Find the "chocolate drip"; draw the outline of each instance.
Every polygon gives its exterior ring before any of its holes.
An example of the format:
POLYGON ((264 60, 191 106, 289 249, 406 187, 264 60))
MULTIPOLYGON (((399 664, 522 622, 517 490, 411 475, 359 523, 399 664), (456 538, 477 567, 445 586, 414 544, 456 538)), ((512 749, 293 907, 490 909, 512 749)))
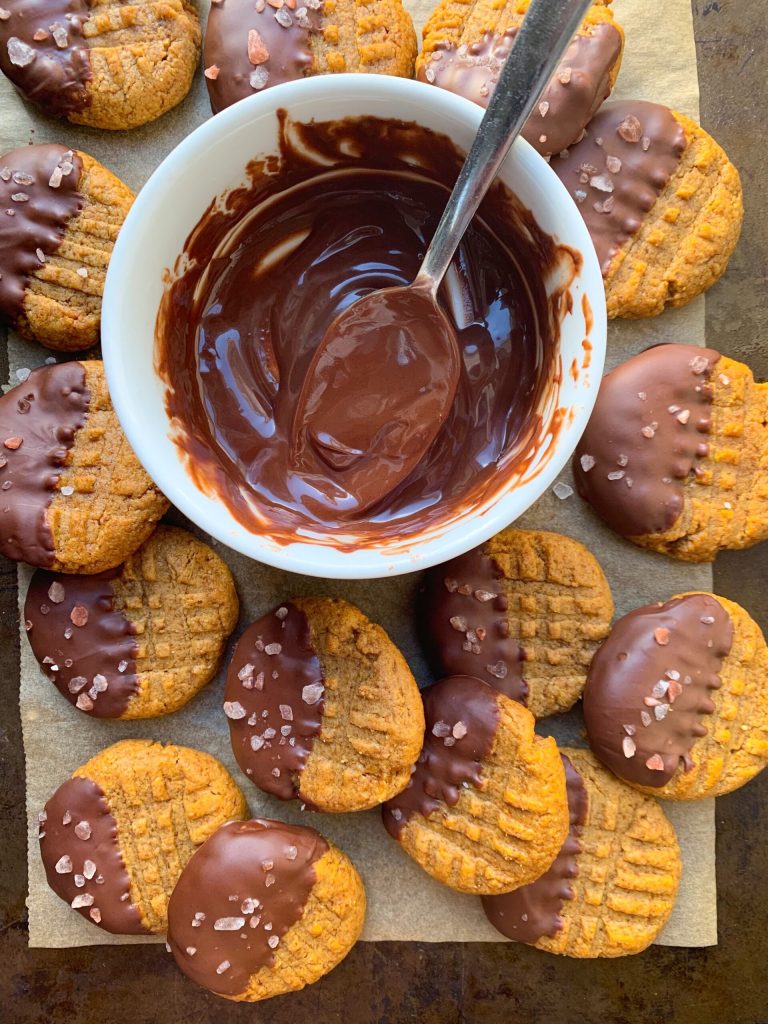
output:
POLYGON ((40 819, 40 848, 48 883, 55 893, 87 919, 113 934, 145 934, 147 930, 142 923, 139 910, 130 900, 130 881, 117 838, 117 825, 102 789, 89 778, 73 777, 60 786, 46 804, 40 819))
POLYGON ((267 87, 301 78, 312 70, 314 60, 310 36, 322 31, 322 0, 299 0, 292 10, 285 4, 278 10, 263 1, 254 4, 253 0, 221 0, 211 5, 204 41, 204 63, 206 70, 206 80, 212 111, 217 113, 230 105, 267 87))
POLYGON ((721 686, 720 673, 723 661, 732 648, 733 626, 729 615, 712 595, 694 594, 636 610, 620 619, 592 660, 583 697, 584 716, 589 742, 596 756, 619 777, 643 786, 661 787, 671 780, 681 766, 685 772, 691 768, 690 752, 697 740, 708 734, 703 719, 716 709, 711 693, 721 686))
POLYGON ((3 0, 3 6, 11 16, 0 21, 0 68, 27 99, 41 107, 46 113, 61 116, 82 111, 91 103, 87 86, 92 74, 83 28, 90 15, 89 4, 83 0, 3 0))
POLYGON ((480 678, 513 700, 526 704, 529 690, 521 672, 525 654, 520 645, 511 637, 507 615, 508 601, 502 586, 503 573, 498 564, 481 546, 449 562, 431 569, 426 575, 421 601, 421 627, 430 660, 437 675, 468 675, 480 678))
POLYGON ((228 718, 232 747, 240 767, 259 788, 286 800, 291 799, 300 793, 300 776, 322 724, 324 683, 322 667, 313 645, 306 616, 295 605, 288 603, 265 616, 247 629, 237 644, 227 674, 224 709, 228 718))
POLYGON ((62 695, 80 710, 99 718, 116 718, 125 712, 131 698, 139 689, 136 667, 138 644, 135 638, 136 628, 121 611, 115 610, 112 581, 120 574, 118 569, 91 576, 66 575, 39 570, 33 575, 27 594, 24 611, 28 638, 36 659, 62 695))
MULTIPOLYGON (((615 26, 605 20, 589 27, 589 32, 575 36, 536 108, 523 129, 522 136, 544 156, 560 152, 574 143, 611 91, 611 72, 621 54, 623 38, 615 26)), ((418 71, 417 78, 463 96, 486 108, 519 30, 511 26, 502 35, 487 31, 478 42, 457 47, 449 43, 439 44, 418 71)))
POLYGON ((632 100, 605 104, 587 127, 583 139, 569 150, 567 157, 554 159, 551 166, 578 205, 594 243, 603 274, 607 274, 614 256, 639 229, 678 166, 687 144, 685 131, 669 109, 654 103, 632 100))
POLYGON ((33 566, 50 567, 55 559, 54 542, 46 514, 68 453, 74 443, 76 431, 85 423, 91 395, 85 385, 85 369, 79 361, 45 366, 33 371, 26 381, 0 397, 0 552, 13 560, 26 562, 33 566))
POLYGON ((482 763, 491 751, 500 719, 496 692, 482 680, 458 674, 442 680, 423 691, 426 728, 423 748, 406 789, 381 807, 383 822, 388 832, 397 839, 412 816, 417 813, 426 818, 444 805, 456 806, 462 787, 471 785, 480 789, 482 782, 482 763))
POLYGON ((628 537, 662 532, 674 525, 684 508, 684 486, 710 451, 706 440, 711 428, 712 390, 709 379, 720 356, 718 352, 689 345, 667 344, 654 347, 625 362, 603 378, 594 410, 574 455, 573 470, 578 492, 614 531, 628 537))
POLYGON ((569 834, 550 868, 537 880, 506 894, 482 898, 483 907, 490 922, 500 933, 513 940, 533 944, 543 937, 553 937, 563 927, 562 910, 564 901, 574 899, 574 891, 570 881, 578 875, 578 856, 582 848, 580 836, 588 815, 588 794, 582 778, 567 756, 561 755, 565 770, 567 795, 570 818, 569 834))
POLYGON ((42 267, 45 257, 57 252, 68 222, 83 208, 83 197, 77 190, 82 172, 82 162, 79 156, 64 146, 48 144, 23 147, 0 156, 0 312, 12 320, 22 314, 24 296, 32 273, 42 267))
POLYGON ((231 822, 222 826, 197 850, 184 869, 170 899, 168 909, 168 941, 179 968, 195 982, 219 994, 233 996, 244 992, 253 973, 273 963, 279 942, 293 924, 301 918, 316 879, 314 865, 328 849, 328 843, 313 829, 260 819, 243 822, 231 822))

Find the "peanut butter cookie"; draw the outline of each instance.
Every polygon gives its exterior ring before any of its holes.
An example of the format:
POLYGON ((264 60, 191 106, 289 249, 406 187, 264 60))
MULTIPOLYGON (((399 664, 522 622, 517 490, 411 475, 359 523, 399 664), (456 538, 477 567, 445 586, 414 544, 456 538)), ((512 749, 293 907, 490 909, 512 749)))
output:
POLYGON ((569 819, 564 770, 554 739, 536 737, 531 713, 481 680, 467 676, 452 676, 424 690, 426 726, 423 748, 407 788, 382 808, 384 826, 410 856, 432 877, 458 891, 479 895, 495 895, 529 883, 549 868, 567 836, 569 819))
POLYGON ((0 552, 13 560, 66 573, 96 574, 119 565, 147 539, 169 506, 141 466, 123 434, 109 397, 101 361, 72 362, 44 366, 33 371, 25 381, 0 397, 0 552))
POLYGON ((0 312, 21 335, 56 350, 79 351, 95 345, 99 339, 101 305, 106 273, 115 240, 134 198, 132 191, 92 157, 57 144, 27 146, 0 156, 0 205, 7 213, 0 221, 0 312))
POLYGON ((663 604, 643 607, 621 618, 593 660, 584 694, 584 716, 590 745, 597 757, 619 777, 645 792, 672 800, 700 799, 725 794, 743 785, 764 768, 768 757, 768 698, 764 684, 768 667, 768 649, 759 627, 741 607, 723 598, 702 592, 681 595, 663 604))
POLYGON ((587 126, 583 139, 551 164, 578 205, 594 243, 604 278, 609 317, 641 318, 659 315, 665 308, 684 305, 715 283, 723 274, 739 237, 743 215, 742 191, 739 174, 718 144, 693 120, 658 104, 632 100, 606 104, 587 126))
POLYGON ((365 72, 412 77, 416 52, 416 39, 411 17, 398 0, 257 0, 219 0, 212 5, 206 29, 204 48, 205 75, 212 109, 214 113, 269 86, 317 74, 345 72, 365 72))
MULTIPOLYGON (((486 107, 530 4, 530 0, 441 0, 423 29, 423 48, 416 61, 416 78, 461 95, 486 107)), ((588 123, 611 92, 619 72, 624 44, 624 33, 607 6, 596 2, 589 10, 583 23, 522 132, 524 138, 545 157, 558 153, 578 141, 588 123)))
POLYGON ((254 1002, 306 987, 333 969, 350 952, 362 930, 366 906, 364 886, 351 860, 312 828, 288 825, 274 820, 256 819, 225 824, 196 852, 183 872, 170 899, 168 941, 179 968, 194 981, 217 994, 236 1001, 254 1002))
POLYGON ((423 710, 418 687, 404 659, 382 628, 368 620, 358 608, 341 599, 307 598, 290 601, 254 623, 240 638, 228 670, 224 708, 229 721, 232 746, 240 767, 258 787, 283 799, 297 798, 319 810, 341 812, 368 809, 404 789, 421 746, 424 726, 423 710))
POLYGON ((40 815, 40 848, 48 882, 55 893, 85 917, 110 932, 121 934, 164 933, 167 929, 167 902, 182 870, 194 851, 227 820, 244 818, 247 808, 243 795, 224 767, 209 755, 189 748, 140 740, 126 740, 102 750, 56 790, 40 815))
POLYGON ((237 623, 238 601, 230 569, 209 547, 184 530, 162 526, 121 567, 93 576, 67 575, 38 570, 32 578, 25 602, 25 624, 32 651, 51 681, 68 701, 86 714, 102 718, 139 719, 168 714, 183 706, 215 676, 227 639, 237 623))
POLYGON ((28 0, 4 0, 0 20, 0 68, 25 97, 50 115, 67 118, 71 123, 115 130, 129 129, 152 121, 179 103, 188 94, 197 64, 201 32, 195 7, 184 0, 140 0, 126 5, 113 0, 39 0, 31 6, 28 0))
POLYGON ((542 531, 524 531, 508 528, 480 547, 427 572, 421 603, 422 630, 426 647, 437 675, 465 674, 479 677, 513 699, 525 704, 537 718, 568 710, 582 694, 589 664, 600 641, 609 633, 614 606, 608 584, 597 560, 583 545, 565 536, 542 531))
POLYGON ((690 562, 711 561, 720 550, 746 548, 768 537, 768 386, 755 383, 751 369, 712 350, 670 343, 652 348, 629 360, 604 377, 592 416, 576 451, 573 466, 578 492, 613 529, 638 545, 690 562))
POLYGON ((674 829, 656 800, 631 791, 602 768, 590 752, 568 748, 562 752, 566 773, 571 826, 569 835, 550 869, 535 882, 503 895, 483 898, 483 906, 490 921, 503 935, 550 952, 578 958, 615 957, 639 953, 654 941, 672 913, 682 871, 680 853, 674 829))

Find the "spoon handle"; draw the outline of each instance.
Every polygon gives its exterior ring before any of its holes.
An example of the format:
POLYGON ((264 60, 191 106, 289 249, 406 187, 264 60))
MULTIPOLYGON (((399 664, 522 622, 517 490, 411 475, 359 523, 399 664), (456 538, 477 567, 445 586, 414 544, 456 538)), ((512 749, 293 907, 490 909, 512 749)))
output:
POLYGON ((526 14, 512 51, 503 68, 466 160, 462 168, 414 283, 434 293, 447 270, 457 247, 509 149, 520 132, 573 37, 592 0, 533 0, 526 14))

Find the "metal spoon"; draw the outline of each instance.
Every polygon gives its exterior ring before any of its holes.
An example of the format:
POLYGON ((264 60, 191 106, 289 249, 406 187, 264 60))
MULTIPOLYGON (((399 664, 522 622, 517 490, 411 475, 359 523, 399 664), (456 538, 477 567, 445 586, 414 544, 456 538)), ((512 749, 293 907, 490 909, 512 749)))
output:
POLYGON ((437 291, 467 227, 568 46, 592 0, 533 0, 502 72, 416 278, 410 286, 381 289, 364 296, 341 313, 329 326, 313 357, 300 394, 293 423, 294 459, 303 467, 312 462, 337 482, 345 511, 360 514, 386 496, 414 469, 434 440, 451 409, 460 376, 461 359, 455 329, 437 302, 437 291))

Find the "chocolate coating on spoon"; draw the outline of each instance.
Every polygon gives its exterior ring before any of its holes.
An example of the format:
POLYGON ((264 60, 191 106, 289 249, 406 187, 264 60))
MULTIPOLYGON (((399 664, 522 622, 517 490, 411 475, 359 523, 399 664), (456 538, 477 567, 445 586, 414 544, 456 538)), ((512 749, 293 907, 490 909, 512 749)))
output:
POLYGON ((561 914, 564 901, 574 899, 574 891, 570 881, 578 875, 578 856, 582 849, 581 834, 588 814, 588 794, 582 778, 567 756, 561 755, 565 771, 570 823, 569 834, 550 868, 536 881, 505 894, 482 898, 483 908, 490 922, 500 933, 513 940, 533 944, 543 937, 552 937, 564 926, 561 914))
POLYGON ((700 463, 709 453, 707 438, 711 428, 712 387, 709 381, 720 356, 716 351, 689 345, 668 344, 656 346, 626 361, 603 378, 594 410, 574 455, 573 470, 578 492, 613 530, 628 538, 663 532, 675 524, 684 507, 684 484, 701 471, 700 463))
MULTIPOLYGON (((522 132, 523 137, 544 156, 558 153, 574 143, 611 91, 611 72, 621 54, 622 38, 615 26, 604 21, 591 26, 588 33, 575 36, 522 132)), ((446 42, 437 46, 426 62, 419 67, 417 78, 465 97, 486 108, 519 30, 511 26, 502 35, 487 31, 478 42, 457 47, 446 42)))
POLYGON ((721 686, 720 672, 733 642, 733 626, 730 616, 712 595, 694 594, 634 610, 617 622, 608 638, 592 660, 583 697, 583 710, 589 743, 597 757, 620 778, 644 786, 663 787, 682 766, 684 772, 691 769, 690 753, 696 741, 708 733, 704 718, 715 710, 712 694, 721 686))
POLYGON ((487 554, 484 545, 426 572, 420 603, 421 629, 429 657, 436 673, 440 675, 468 675, 480 678, 513 700, 526 704, 529 690, 523 676, 524 651, 510 633, 507 615, 508 601, 500 583, 503 573, 496 560, 487 554))
POLYGON ((321 0, 298 0, 293 10, 285 4, 278 9, 261 0, 221 0, 211 4, 205 35, 203 56, 206 80, 212 111, 217 113, 233 103, 273 85, 301 78, 311 70, 314 62, 310 39, 312 34, 320 32, 322 24, 321 0))
POLYGON ((0 68, 25 97, 49 114, 63 116, 81 111, 90 104, 87 82, 93 77, 83 30, 84 23, 90 18, 90 8, 86 0, 4 0, 0 7, 10 16, 0 18, 0 68))
POLYGON ((228 719, 232 747, 239 765, 252 781, 262 789, 287 801, 300 793, 300 776, 322 724, 324 683, 322 667, 313 645, 306 616, 293 604, 287 603, 260 619, 246 630, 236 646, 227 674, 224 709, 228 719))
POLYGON ((443 805, 455 806, 458 802, 462 786, 469 785, 479 788, 482 782, 483 761, 491 751, 500 719, 496 691, 479 679, 461 674, 444 679, 423 691, 426 728, 423 748, 408 785, 404 791, 382 806, 382 819, 387 830, 396 840, 412 816, 417 813, 426 818, 443 805))
POLYGON ((77 154, 63 146, 51 144, 22 147, 0 156, 0 313, 13 320, 22 313, 24 296, 32 273, 42 266, 46 257, 57 252, 68 222, 82 209, 84 198, 77 190, 82 172, 82 162, 77 154))
POLYGON ((636 100, 606 103, 586 128, 584 138, 570 149, 566 157, 554 159, 551 166, 578 205, 595 247, 603 274, 607 274, 614 256, 638 230, 679 165, 687 143, 684 129, 667 106, 636 100))
POLYGON ((53 538, 46 514, 68 453, 74 443, 76 433, 85 423, 91 395, 85 385, 85 372, 81 363, 73 362, 43 366, 33 371, 27 380, 0 397, 0 552, 11 559, 46 568, 54 564, 55 554, 53 538))
POLYGON ((314 865, 328 849, 328 843, 314 829, 262 819, 224 824, 197 850, 184 869, 168 903, 168 941, 177 964, 193 981, 218 994, 234 996, 244 992, 253 973, 274 963, 275 952, 284 934, 301 918, 316 879, 314 865))
POLYGON ((138 644, 135 638, 136 628, 121 611, 114 609, 115 595, 112 582, 119 573, 118 569, 91 576, 61 574, 39 570, 33 575, 27 594, 24 612, 28 638, 36 659, 61 694, 78 709, 97 718, 117 718, 127 710, 130 699, 139 689, 136 667, 138 644))
POLYGON ((87 778, 73 777, 61 785, 47 802, 40 818, 40 849, 48 883, 55 893, 87 919, 113 934, 145 934, 147 930, 142 923, 139 910, 130 900, 130 882, 117 838, 117 824, 111 813, 104 793, 96 783, 87 778))

